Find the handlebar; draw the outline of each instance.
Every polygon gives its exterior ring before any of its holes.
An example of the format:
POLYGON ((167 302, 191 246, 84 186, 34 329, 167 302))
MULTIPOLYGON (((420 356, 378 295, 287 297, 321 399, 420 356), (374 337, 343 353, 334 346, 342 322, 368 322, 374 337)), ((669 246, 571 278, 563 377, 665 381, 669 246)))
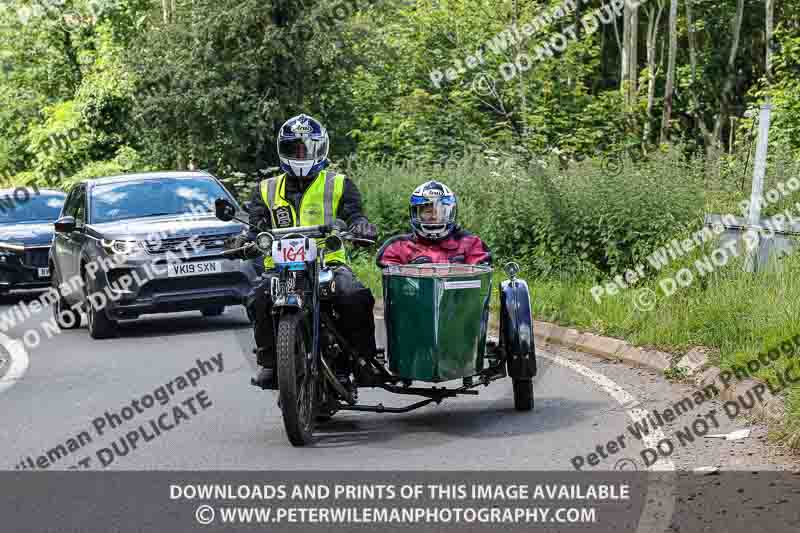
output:
POLYGON ((312 238, 317 238, 324 237, 331 233, 332 227, 328 225, 315 225, 313 226, 302 226, 280 229, 271 229, 267 231, 275 237, 279 237, 291 234, 300 234, 312 238))
POLYGON ((234 257, 240 255, 240 253, 249 249, 255 246, 253 243, 249 243, 242 247, 222 251, 222 255, 228 257, 234 257))
MULTIPOLYGON (((355 244, 370 245, 376 244, 376 240, 367 239, 356 237, 349 231, 336 232, 334 227, 327 225, 315 225, 313 226, 302 226, 287 228, 270 230, 269 233, 277 239, 290 235, 300 235, 311 238, 322 238, 335 233, 341 240, 351 242, 355 244)), ((239 256, 245 252, 257 246, 252 240, 241 247, 222 251, 222 255, 228 257, 234 257, 239 256)))
POLYGON ((348 233, 340 233, 338 236, 343 240, 355 243, 356 244, 372 245, 376 244, 376 240, 367 239, 358 237, 354 237, 352 233, 346 232, 348 233))
POLYGON ((283 237, 288 235, 299 234, 311 238, 320 238, 325 237, 331 234, 335 234, 343 240, 357 243, 373 245, 377 241, 356 237, 353 233, 346 231, 335 232, 335 228, 329 225, 316 225, 314 226, 302 226, 290 228, 270 230, 268 232, 277 238, 283 237))

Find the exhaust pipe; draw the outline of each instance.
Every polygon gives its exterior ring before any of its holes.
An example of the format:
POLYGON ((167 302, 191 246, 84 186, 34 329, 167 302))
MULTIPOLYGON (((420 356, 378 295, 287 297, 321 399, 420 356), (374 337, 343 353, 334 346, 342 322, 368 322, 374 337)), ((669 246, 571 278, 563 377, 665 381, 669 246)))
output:
POLYGON ((323 372, 328 381, 333 387, 345 400, 349 405, 353 405, 357 402, 352 396, 341 384, 336 378, 335 374, 333 373, 325 360, 321 355, 319 359, 321 361, 323 372))

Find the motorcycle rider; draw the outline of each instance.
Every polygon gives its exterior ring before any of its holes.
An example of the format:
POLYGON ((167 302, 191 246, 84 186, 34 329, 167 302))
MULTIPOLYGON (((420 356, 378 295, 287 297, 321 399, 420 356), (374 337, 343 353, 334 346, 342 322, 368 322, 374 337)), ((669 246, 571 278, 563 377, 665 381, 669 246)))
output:
MULTIPOLYGON (((335 219, 344 219, 353 235, 373 241, 377 236, 376 228, 363 213, 360 193, 354 182, 343 175, 328 172, 329 137, 326 129, 320 122, 309 116, 302 114, 291 118, 282 125, 278 134, 277 147, 282 175, 261 181, 253 191, 248 222, 259 230, 251 228, 246 236, 239 236, 233 246, 238 247, 248 240, 253 240, 258 232, 271 229, 334 223, 335 219)), ((348 265, 345 249, 325 255, 327 265, 337 265, 334 274, 336 289, 333 303, 337 316, 336 327, 360 355, 369 358, 376 354, 373 308, 375 301, 371 291, 358 281, 348 265)), ((260 284, 251 294, 248 305, 254 317, 254 335, 257 347, 257 362, 262 368, 251 383, 262 388, 275 389, 277 385, 273 324, 271 313, 270 282, 275 272, 272 257, 266 253, 264 260, 265 273, 260 284)), ((339 367, 336 372, 346 380, 350 370, 339 367)))
POLYGON ((488 248, 479 237, 462 229, 456 224, 457 202, 455 194, 445 185, 437 181, 428 181, 415 189, 411 195, 409 211, 412 233, 395 236, 387 241, 380 249, 376 258, 377 265, 382 268, 394 265, 437 263, 485 264, 490 266, 493 258, 488 248))

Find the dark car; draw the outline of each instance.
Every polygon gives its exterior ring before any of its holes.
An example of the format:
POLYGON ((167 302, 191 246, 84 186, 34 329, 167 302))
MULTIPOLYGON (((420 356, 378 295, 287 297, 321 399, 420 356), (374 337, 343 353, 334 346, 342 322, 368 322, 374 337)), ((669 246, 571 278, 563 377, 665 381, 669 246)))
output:
MULTIPOLYGON (((23 201, 9 201, 0 210, 0 294, 17 289, 36 289, 47 288, 50 284, 50 272, 48 266, 48 255, 53 237, 53 222, 58 218, 67 195, 61 191, 41 189, 37 194, 27 194, 23 201)), ((0 198, 11 198, 15 196, 11 190, 0 190, 0 198)))
MULTIPOLYGON (((225 240, 240 233, 246 225, 235 221, 223 222, 214 216, 214 199, 226 198, 240 210, 240 206, 217 178, 204 172, 157 172, 107 177, 83 181, 71 189, 60 218, 55 225, 55 236, 50 258, 54 286, 81 279, 82 290, 66 292, 53 308, 57 315, 66 312, 77 303, 85 311, 90 335, 95 339, 115 336, 119 319, 135 319, 144 314, 199 310, 206 316, 220 315, 228 305, 243 305, 258 275, 251 262, 222 256, 225 240), (105 296, 103 305, 89 305, 89 294, 105 296), (119 288, 125 278, 137 280, 131 287, 119 288)), ((80 316, 73 312, 72 317, 62 316, 59 322, 63 327, 79 327, 80 316)))

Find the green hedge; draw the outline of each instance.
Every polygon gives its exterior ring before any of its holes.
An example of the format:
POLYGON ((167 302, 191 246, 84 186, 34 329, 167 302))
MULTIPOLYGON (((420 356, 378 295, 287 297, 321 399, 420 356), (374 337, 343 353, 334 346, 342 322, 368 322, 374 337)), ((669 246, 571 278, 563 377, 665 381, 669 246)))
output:
POLYGON ((409 231, 408 212, 409 196, 415 187, 430 179, 441 180, 457 193, 458 201, 458 220, 467 229, 481 236, 499 258, 521 260, 538 275, 583 274, 598 276, 614 274, 643 261, 651 251, 688 227, 699 226, 702 219, 704 200, 702 170, 675 151, 634 164, 625 160, 618 174, 610 170, 609 161, 586 160, 564 169, 557 159, 525 163, 518 159, 501 156, 472 156, 444 165, 411 162, 406 164, 351 160, 339 168, 354 178, 361 190, 366 210, 371 220, 379 226, 383 238, 409 231))

